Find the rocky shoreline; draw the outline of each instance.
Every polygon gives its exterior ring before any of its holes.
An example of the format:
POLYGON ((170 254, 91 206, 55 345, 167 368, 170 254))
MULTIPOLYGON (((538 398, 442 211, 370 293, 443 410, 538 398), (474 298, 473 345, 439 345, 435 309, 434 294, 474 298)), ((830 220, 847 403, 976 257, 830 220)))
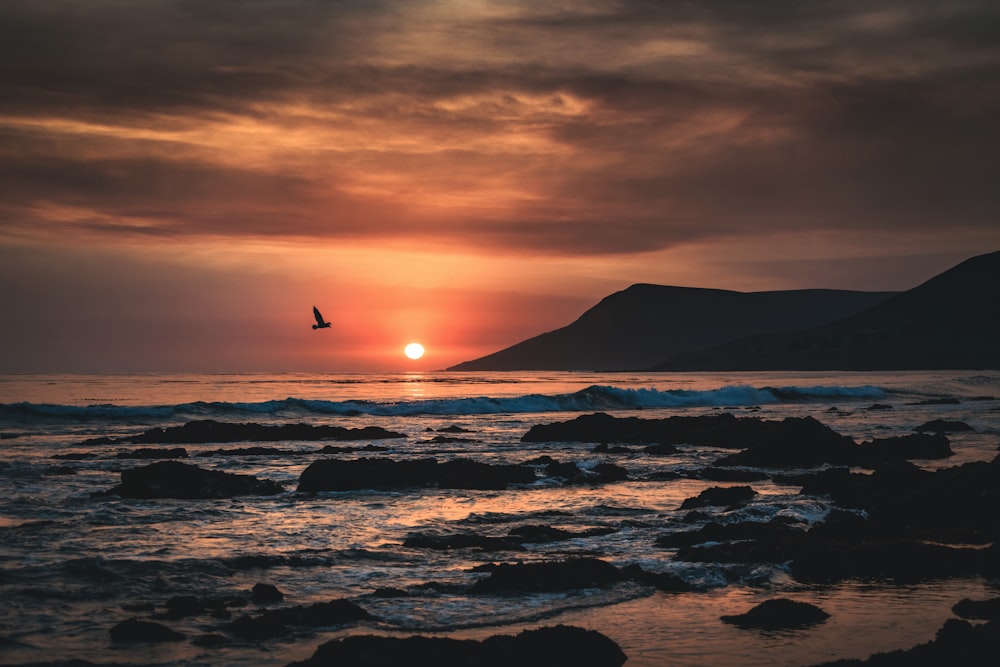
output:
MULTIPOLYGON (((122 484, 94 494, 94 498, 199 499, 285 494, 302 496, 354 489, 520 489, 547 479, 562 484, 610 485, 630 478, 626 469, 609 461, 616 455, 661 456, 672 449, 701 444, 732 450, 701 470, 702 479, 730 478, 685 500, 680 507, 698 527, 665 533, 655 540, 677 562, 784 566, 795 581, 816 586, 858 579, 899 584, 958 577, 1000 578, 1000 458, 927 471, 909 461, 947 458, 952 454, 946 432, 965 429, 961 423, 924 424, 909 435, 857 443, 811 417, 770 421, 727 414, 659 419, 619 418, 597 412, 568 421, 535 425, 521 439, 526 442, 596 443, 595 452, 607 457, 604 463, 584 468, 545 456, 515 464, 490 464, 467 459, 403 459, 367 455, 383 451, 374 446, 318 450, 327 457, 314 460, 301 474, 294 492, 271 480, 201 468, 175 459, 188 457, 182 448, 142 448, 121 459, 166 459, 121 471, 122 484), (699 514, 704 508, 736 509, 755 498, 754 483, 762 481, 795 489, 800 496, 824 497, 836 506, 825 519, 808 527, 784 520, 709 522, 699 514), (367 454, 345 460, 340 454, 367 454)), ((419 637, 351 636, 322 644, 312 658, 292 664, 411 665, 416 656, 440 664, 535 664, 622 665, 627 658, 613 641, 595 630, 558 626, 477 641, 419 637)), ((216 628, 190 640, 198 646, 223 646, 235 641, 266 641, 311 629, 332 628, 377 620, 355 601, 343 599, 303 606, 287 605, 276 588, 262 585, 249 598, 263 613, 242 614, 248 599, 172 598, 156 605, 140 600, 130 607, 137 615, 108 630, 113 642, 170 642, 188 639, 163 623, 197 615, 216 628)), ((635 566, 617 567, 595 555, 554 560, 488 562, 473 570, 479 576, 459 593, 474 596, 598 589, 628 583, 669 594, 698 592, 680 577, 635 566)), ((859 661, 840 661, 829 665, 902 665, 942 657, 976 665, 971 648, 994 655, 1000 646, 1000 599, 956 601, 956 619, 949 620, 930 643, 859 661)), ((132 438, 89 440, 86 445, 199 443, 301 440, 406 438, 403 434, 371 429, 307 429, 199 422, 171 429, 156 429, 132 438)), ((608 527, 574 531, 538 524, 519 527, 500 537, 474 533, 410 534, 403 546, 434 551, 465 550, 482 553, 517 554, 528 544, 608 534, 608 527)), ((792 629, 825 622, 827 611, 789 599, 776 598, 742 614, 719 619, 743 628, 792 629)), ((266 449, 223 450, 234 456, 268 456, 266 449)), ((407 596, 407 590, 382 590, 378 597, 407 596)), ((83 451, 78 459, 101 454, 83 451)))

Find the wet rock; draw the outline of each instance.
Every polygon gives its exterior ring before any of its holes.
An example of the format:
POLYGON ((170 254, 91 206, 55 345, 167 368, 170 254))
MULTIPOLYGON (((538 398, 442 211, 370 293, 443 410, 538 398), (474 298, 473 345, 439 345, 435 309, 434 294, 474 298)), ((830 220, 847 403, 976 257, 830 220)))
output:
POLYGON ((1000 598, 994 598, 983 600, 973 600, 969 598, 965 598, 952 607, 952 612, 961 617, 966 619, 987 620, 1000 620, 1000 598))
POLYGON ((580 416, 570 421, 535 425, 520 438, 524 442, 548 442, 552 441, 606 443, 637 443, 657 445, 693 444, 742 449, 760 444, 772 443, 789 447, 808 443, 812 447, 852 441, 810 417, 798 418, 791 417, 778 421, 768 421, 755 417, 736 417, 729 413, 697 416, 677 416, 660 419, 643 419, 635 417, 616 418, 605 413, 596 413, 580 416))
POLYGON ((246 475, 240 475, 203 469, 196 466, 174 461, 163 461, 121 472, 122 483, 103 494, 116 495, 126 498, 139 498, 143 499, 158 498, 195 499, 225 498, 248 495, 274 495, 282 493, 284 489, 279 483, 246 475))
POLYGON ((656 545, 665 548, 677 548, 712 542, 747 541, 751 540, 764 541, 794 540, 802 538, 806 534, 804 530, 783 523, 773 522, 743 522, 731 524, 721 524, 717 522, 709 522, 700 529, 669 533, 656 539, 656 545))
POLYGON ((592 451, 595 453, 622 454, 630 454, 634 451, 632 448, 621 446, 610 446, 606 443, 602 443, 595 446, 592 451))
POLYGON ((643 448, 643 452, 649 455, 656 456, 665 456, 675 454, 678 452, 677 446, 667 443, 656 443, 658 444, 649 445, 643 448))
POLYGON ((853 462, 854 464, 869 467, 883 463, 913 459, 942 459, 954 455, 947 437, 941 434, 914 433, 895 437, 876 439, 862 443, 858 447, 857 457, 853 462))
POLYGON ((457 489, 505 489, 511 484, 527 484, 536 481, 535 469, 525 465, 501 464, 489 464, 463 459, 456 459, 440 463, 434 458, 398 461, 390 459, 362 458, 353 460, 322 459, 312 463, 300 475, 298 491, 303 492, 339 491, 365 489, 390 489, 433 486, 457 489))
POLYGON ((118 452, 115 456, 120 459, 167 459, 188 458, 188 453, 185 448, 180 447, 176 448, 140 448, 135 450, 118 452))
POLYGON ((111 640, 115 642, 134 642, 153 643, 183 640, 185 636, 165 626, 155 622, 130 619, 121 622, 110 629, 111 640))
POLYGON ((337 454, 363 452, 379 452, 388 451, 390 448, 380 445, 369 444, 361 447, 340 446, 326 445, 318 453, 325 454, 337 454))
POLYGON ((732 486, 728 487, 711 487, 703 491, 696 497, 685 499, 679 509, 692 509, 709 506, 719 506, 732 507, 746 502, 755 496, 756 492, 750 486, 732 486))
POLYGON ((1000 621, 991 621, 981 624, 973 624, 955 619, 949 619, 930 642, 908 649, 876 654, 865 660, 842 660, 813 666, 817 667, 911 667, 917 665, 962 665, 962 667, 993 667, 996 663, 996 657, 1000 652, 1000 621))
POLYGON ((811 626, 824 621, 829 618, 829 614, 812 604, 781 598, 764 601, 744 614, 734 615, 724 615, 720 617, 722 621, 744 628, 751 628, 769 630, 791 629, 811 626))
POLYGON ((258 583, 253 586, 251 598, 255 603, 262 604, 276 603, 284 600, 284 595, 275 585, 264 583, 258 583))
POLYGON ((227 625, 226 629, 242 639, 249 640, 264 640, 284 636, 292 632, 288 626, 329 627, 341 625, 361 620, 374 620, 373 616, 359 606, 347 600, 337 599, 305 606, 300 606, 270 610, 257 617, 243 616, 227 625))
POLYGON ((532 525, 516 526, 509 531, 509 536, 523 543, 541 543, 568 540, 578 538, 604 535, 614 533, 616 529, 608 527, 599 527, 578 531, 569 531, 545 525, 532 525))
POLYGON ((84 444, 103 444, 122 443, 145 444, 193 444, 236 442, 336 440, 370 440, 396 438, 406 438, 405 434, 389 431, 379 427, 347 428, 328 425, 315 426, 307 424, 265 425, 254 423, 228 423, 211 420, 197 420, 180 426, 150 429, 138 435, 114 439, 87 440, 84 444))
POLYGON ((396 667, 416 665, 434 665, 438 667, 509 667, 514 664, 523 667, 551 667, 555 665, 573 665, 577 667, 620 667, 628 658, 615 643, 599 632, 560 625, 523 631, 517 635, 494 635, 482 641, 416 636, 406 638, 364 635, 345 637, 322 644, 309 659, 293 663, 287 667, 317 667, 329 665, 351 665, 355 667, 396 667))
POLYGON ((664 592, 688 592, 694 590, 694 587, 678 576, 668 573, 659 573, 646 571, 640 565, 630 565, 621 570, 623 577, 647 586, 650 586, 664 592))
POLYGON ((606 586, 622 580, 623 576, 615 566, 596 558, 583 557, 557 561, 546 561, 509 564, 489 565, 490 575, 476 582, 471 589, 473 593, 532 592, 547 592, 606 586))
POLYGON ((914 430, 920 433, 928 432, 935 433, 960 432, 971 431, 975 429, 965 422, 954 420, 935 419, 924 423, 916 427, 914 430))
POLYGON ((98 458, 97 454, 89 452, 68 452, 70 453, 57 454, 52 456, 53 459, 62 460, 89 460, 98 458))

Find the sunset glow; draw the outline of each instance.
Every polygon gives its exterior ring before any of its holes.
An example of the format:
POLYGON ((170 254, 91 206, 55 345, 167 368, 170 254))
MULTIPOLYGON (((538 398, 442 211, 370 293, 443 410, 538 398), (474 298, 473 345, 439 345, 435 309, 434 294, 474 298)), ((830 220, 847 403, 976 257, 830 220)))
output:
POLYGON ((907 289, 972 255, 1000 246, 994 173, 1000 95, 992 82, 998 59, 992 44, 972 28, 985 4, 893 3, 876 9, 822 2, 794 8, 718 12, 698 4, 592 3, 551 7, 528 3, 408 3, 398 6, 290 2, 213 5, 211 11, 171 0, 99 5, 71 0, 53 7, 15 0, 0 5, 0 26, 19 39, 0 40, 0 212, 0 350, 0 371, 400 370, 398 331, 435 339, 434 361, 444 368, 568 324, 604 297, 637 282, 751 291, 794 288, 907 289), (300 315, 314 302, 329 304, 333 336, 302 338, 300 315), (55 325, 70 317, 74 333, 55 325))

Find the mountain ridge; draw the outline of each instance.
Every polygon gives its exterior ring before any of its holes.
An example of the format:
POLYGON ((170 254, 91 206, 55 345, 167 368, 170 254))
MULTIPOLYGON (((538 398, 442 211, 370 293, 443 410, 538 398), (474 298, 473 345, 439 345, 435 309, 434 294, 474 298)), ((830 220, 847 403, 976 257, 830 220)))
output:
POLYGON ((818 289, 753 292, 637 283, 605 297, 569 325, 532 337, 494 353, 450 367, 448 371, 483 370, 633 370, 650 366, 678 353, 696 350, 744 335, 783 330, 794 323, 821 324, 878 303, 897 293, 818 289))
POLYGON ((491 370, 690 371, 1000 369, 1000 309, 995 305, 1000 287, 1000 251, 974 256, 902 293, 821 289, 751 292, 638 283, 607 296, 568 325, 525 340, 491 354, 450 367, 448 371, 491 370))

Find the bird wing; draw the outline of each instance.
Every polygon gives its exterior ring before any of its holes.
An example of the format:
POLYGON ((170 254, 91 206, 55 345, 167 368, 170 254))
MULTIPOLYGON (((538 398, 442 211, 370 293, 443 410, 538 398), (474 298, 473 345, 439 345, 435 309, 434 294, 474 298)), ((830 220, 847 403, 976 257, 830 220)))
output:
POLYGON ((318 324, 322 325, 324 322, 323 318, 320 312, 317 307, 314 306, 313 309, 314 316, 318 324))

